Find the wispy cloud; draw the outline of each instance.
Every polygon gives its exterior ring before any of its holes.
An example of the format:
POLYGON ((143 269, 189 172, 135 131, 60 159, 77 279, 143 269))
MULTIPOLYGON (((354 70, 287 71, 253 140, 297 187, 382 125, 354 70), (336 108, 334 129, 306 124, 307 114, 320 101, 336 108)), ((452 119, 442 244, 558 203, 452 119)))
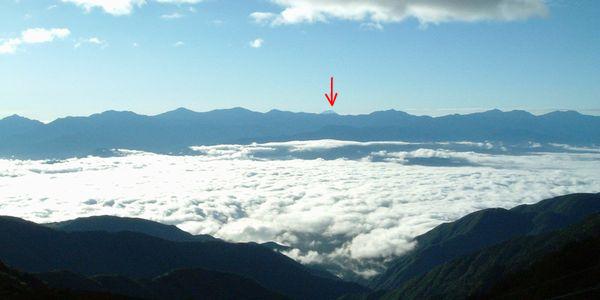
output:
POLYGON ((365 22, 367 23, 363 23, 359 26, 363 29, 368 30, 373 30, 382 31, 383 29, 383 27, 381 23, 371 22, 365 22))
POLYGON ((161 18, 167 20, 179 19, 183 17, 183 15, 179 13, 175 12, 176 13, 165 14, 161 15, 161 18))
POLYGON ((75 48, 79 48, 85 44, 88 44, 98 46, 102 48, 103 49, 107 47, 108 45, 108 43, 104 40, 99 39, 101 38, 95 37, 89 37, 91 38, 84 39, 80 39, 74 46, 75 48))
POLYGON ((174 43, 173 46, 176 47, 181 47, 185 45, 186 44, 182 41, 178 41, 174 43))
POLYGON ((16 53, 19 47, 25 44, 33 44, 48 43, 53 41, 56 39, 63 39, 69 36, 71 32, 66 28, 55 28, 51 29, 37 28, 31 28, 33 29, 28 29, 22 32, 20 37, 0 40, 0 54, 11 54, 16 53))
POLYGON ((196 4, 201 2, 204 0, 154 0, 159 3, 176 4, 196 4))
POLYGON ((263 12, 254 12, 250 14, 250 18, 256 23, 261 24, 267 24, 272 22, 277 16, 277 15, 273 13, 263 12))

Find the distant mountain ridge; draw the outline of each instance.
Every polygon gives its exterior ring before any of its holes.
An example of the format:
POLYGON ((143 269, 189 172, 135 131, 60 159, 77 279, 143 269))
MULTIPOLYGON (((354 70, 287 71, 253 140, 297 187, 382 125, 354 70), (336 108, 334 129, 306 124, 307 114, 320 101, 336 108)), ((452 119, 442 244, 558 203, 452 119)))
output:
POLYGON ((0 157, 31 158, 64 158, 68 157, 106 154, 108 149, 126 149, 178 154, 189 152, 188 147, 196 145, 235 144, 245 144, 256 142, 325 139, 336 139, 362 141, 402 140, 407 141, 497 141, 510 143, 533 142, 561 143, 579 145, 600 144, 600 117, 585 115, 572 111, 559 111, 537 116, 525 111, 505 111, 495 110, 464 115, 450 115, 438 117, 416 116, 394 110, 380 111, 362 115, 352 115, 297 113, 275 110, 264 113, 256 112, 241 108, 225 109, 206 112, 196 112, 183 108, 179 109, 153 116, 140 115, 132 112, 108 111, 86 117, 69 117, 58 119, 47 124, 17 116, 8 117, 0 120, 0 157))

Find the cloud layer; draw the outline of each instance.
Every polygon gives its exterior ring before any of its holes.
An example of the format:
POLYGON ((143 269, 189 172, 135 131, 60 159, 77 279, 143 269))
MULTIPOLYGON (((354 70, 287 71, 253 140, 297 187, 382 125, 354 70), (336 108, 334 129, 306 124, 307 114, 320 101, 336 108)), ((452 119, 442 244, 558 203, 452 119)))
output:
POLYGON ((256 12, 250 15, 255 21, 263 23, 269 21, 274 25, 285 24, 294 24, 306 22, 325 22, 331 19, 337 19, 370 22, 377 24, 385 22, 399 22, 409 18, 414 18, 423 24, 456 21, 464 21, 469 22, 487 20, 514 21, 547 14, 547 8, 543 0, 482 0, 478 1, 460 0, 375 0, 371 1, 357 0, 272 0, 270 1, 284 9, 276 14, 267 12, 256 12))
POLYGON ((595 149, 579 149, 575 152, 533 152, 510 155, 497 145, 482 143, 434 144, 395 143, 362 143, 324 140, 320 141, 195 147, 198 156, 170 156, 131 151, 120 151, 121 157, 100 158, 93 157, 55 161, 0 160, 0 214, 17 216, 38 222, 58 221, 84 216, 105 214, 140 217, 176 225, 189 232, 210 234, 232 241, 273 241, 293 247, 286 254, 304 263, 320 264, 339 274, 348 276, 371 276, 381 271, 386 261, 415 247, 413 237, 441 223, 454 220, 468 213, 488 207, 511 207, 566 193, 600 191, 600 152, 595 149))

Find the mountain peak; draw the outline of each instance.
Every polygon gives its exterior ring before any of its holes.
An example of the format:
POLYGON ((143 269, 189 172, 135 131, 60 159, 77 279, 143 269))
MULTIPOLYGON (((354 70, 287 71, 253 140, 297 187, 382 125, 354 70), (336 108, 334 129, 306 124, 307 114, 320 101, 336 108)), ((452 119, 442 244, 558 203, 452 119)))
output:
POLYGON ((108 110, 101 113, 91 115, 93 116, 91 117, 97 117, 101 116, 105 117, 122 116, 137 116, 139 115, 131 111, 122 111, 112 110, 108 110))
POLYGON ((333 110, 326 110, 322 112, 321 111, 321 115, 339 115, 333 110))
POLYGON ((191 117, 197 115, 198 113, 194 111, 188 109, 184 107, 180 107, 176 109, 171 111, 170 111, 157 115, 157 117, 169 117, 182 118, 191 117))
POLYGON ((170 112, 185 113, 195 113, 195 112, 191 110, 184 107, 180 107, 170 112))
POLYGON ((576 111, 572 110, 558 110, 546 114, 542 116, 582 116, 582 114, 576 111))
POLYGON ((0 121, 32 121, 32 120, 22 116, 15 114, 8 116, 2 119, 0 119, 0 121))
POLYGON ((493 109, 482 112, 482 114, 491 115, 498 115, 504 113, 502 110, 496 108, 494 109, 493 109))

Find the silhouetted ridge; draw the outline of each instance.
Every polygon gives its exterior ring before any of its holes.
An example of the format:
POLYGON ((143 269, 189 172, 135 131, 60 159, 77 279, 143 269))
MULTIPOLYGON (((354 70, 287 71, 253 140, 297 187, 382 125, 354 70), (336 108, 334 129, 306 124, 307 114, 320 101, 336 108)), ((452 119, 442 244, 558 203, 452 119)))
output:
POLYGON ((458 257, 472 253, 481 249, 519 236, 539 234, 562 228, 580 221, 590 214, 600 212, 600 194, 573 194, 545 200, 533 205, 522 205, 508 210, 496 208, 492 209, 485 209, 465 216, 456 221, 440 225, 426 233, 415 238, 417 245, 416 249, 392 262, 386 272, 373 279, 371 287, 377 289, 391 289, 400 287, 409 280, 426 273, 435 267, 458 257))
POLYGON ((175 242, 131 231, 123 231, 114 233, 100 231, 78 232, 64 232, 13 217, 0 217, 0 259, 10 265, 29 272, 47 272, 57 270, 66 270, 87 276, 103 274, 112 274, 135 279, 155 277, 176 269, 200 268, 207 270, 234 274, 254 280, 267 289, 298 299, 334 299, 346 293, 366 291, 363 287, 355 284, 314 275, 312 271, 288 257, 261 245, 250 243, 228 243, 220 241, 194 242, 175 242))
POLYGON ((165 225, 160 223, 138 218, 128 218, 112 216, 92 216, 94 217, 77 218, 77 219, 61 222, 45 224, 47 227, 69 232, 98 231, 115 232, 128 231, 141 233, 167 240, 174 241, 216 241, 219 240, 209 235, 193 235, 173 225, 165 225))
POLYGON ((488 299, 494 297, 506 297, 510 299, 547 299, 571 295, 577 299, 594 299, 600 294, 600 214, 593 214, 581 222, 563 229, 544 234, 518 237, 493 246, 482 249, 469 255, 460 257, 436 267, 424 275, 409 281, 399 289, 384 296, 385 299, 438 299, 442 297, 446 299, 488 299))

